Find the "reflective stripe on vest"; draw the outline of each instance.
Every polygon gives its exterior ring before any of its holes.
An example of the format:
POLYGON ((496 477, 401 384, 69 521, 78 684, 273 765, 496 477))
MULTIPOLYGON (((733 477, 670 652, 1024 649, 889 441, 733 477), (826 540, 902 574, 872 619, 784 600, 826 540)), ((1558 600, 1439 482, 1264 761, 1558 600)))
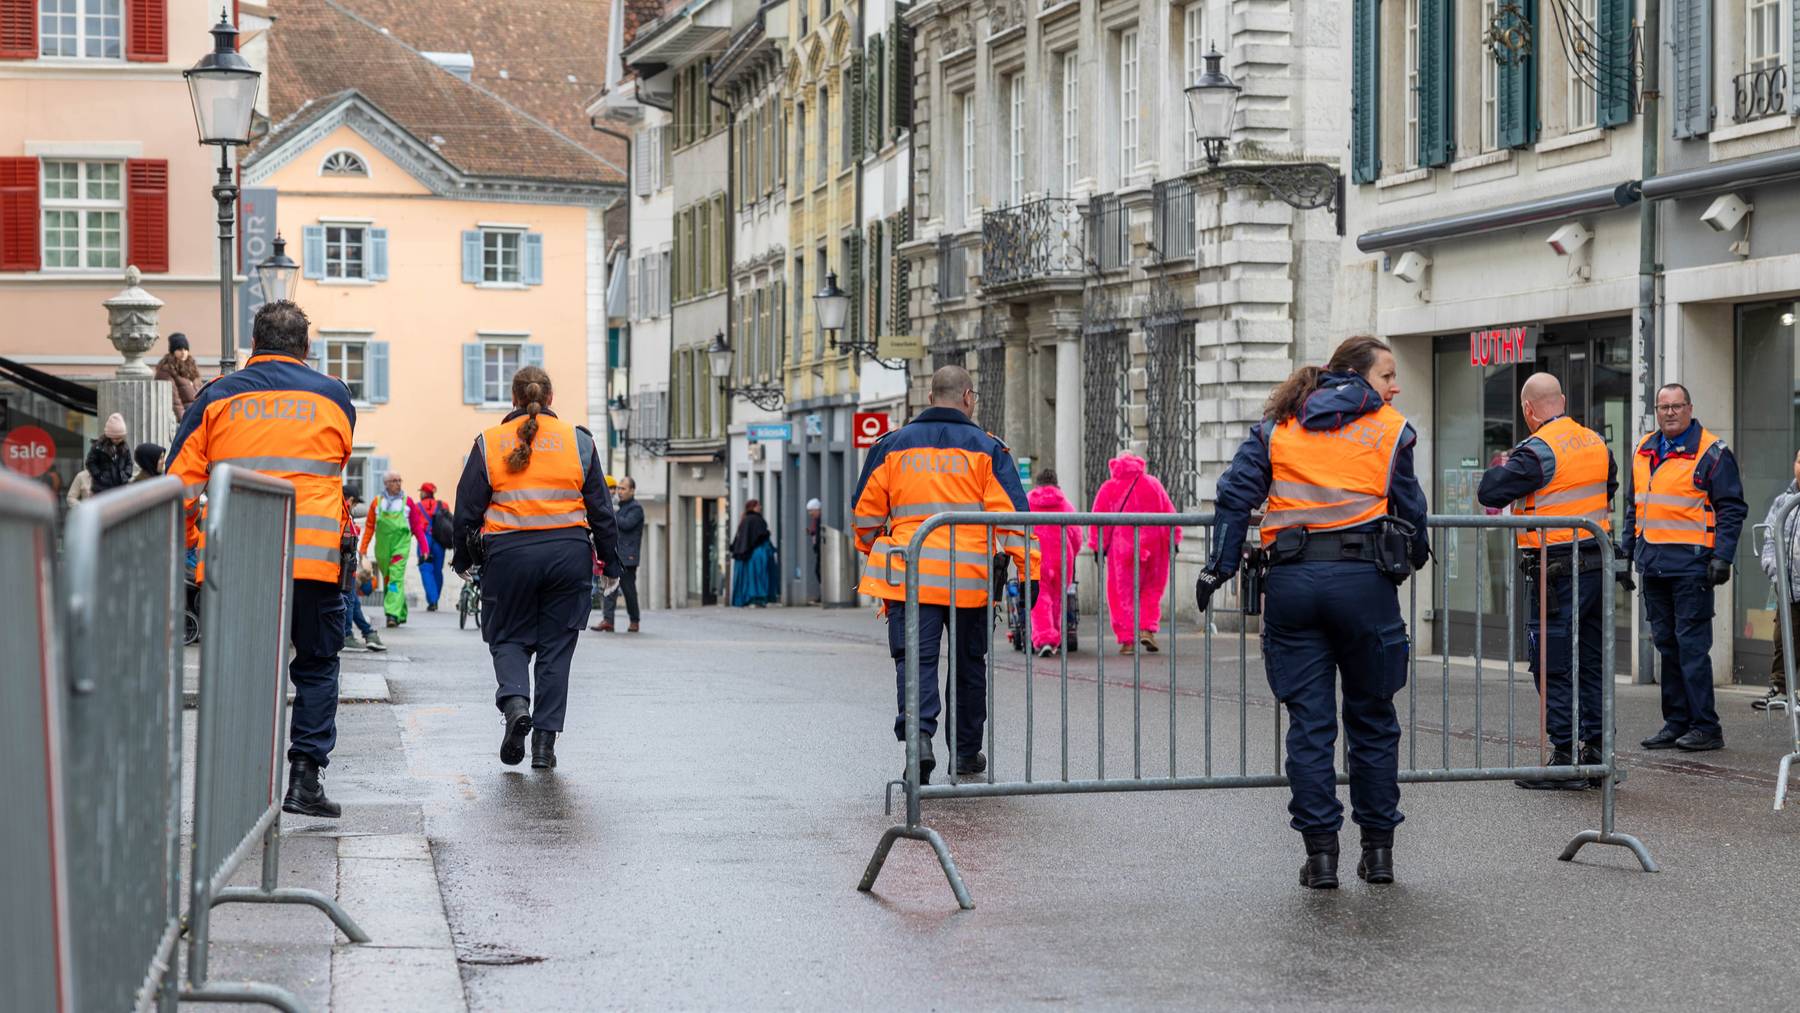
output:
MULTIPOLYGON (((1604 438, 1566 416, 1562 416, 1542 425, 1534 435, 1550 449, 1554 458, 1551 479, 1544 487, 1515 505, 1515 515, 1574 516, 1591 520, 1610 534, 1611 528, 1607 486, 1609 459, 1604 438)), ((1557 528, 1553 529, 1521 529, 1515 532, 1515 544, 1521 548, 1566 544, 1577 539, 1592 540, 1592 533, 1584 529, 1557 528)))
POLYGON ((482 434, 491 491, 489 506, 484 514, 483 532, 491 534, 513 531, 539 531, 567 527, 586 527, 587 515, 582 489, 585 480, 575 427, 554 416, 540 415, 529 462, 522 471, 512 472, 505 461, 518 444, 517 430, 526 422, 523 416, 490 428, 482 434))
POLYGON ((1390 406, 1385 406, 1333 430, 1308 430, 1294 417, 1271 430, 1268 441, 1272 476, 1261 533, 1263 544, 1271 544, 1280 531, 1296 526, 1322 532, 1355 527, 1388 514, 1388 489, 1406 418, 1390 406))
POLYGON ((1714 513, 1707 493, 1695 486, 1696 468, 1718 439, 1702 427, 1694 455, 1670 456, 1652 471, 1649 452, 1658 436, 1654 432, 1643 439, 1633 457, 1633 481, 1635 512, 1635 535, 1646 543, 1695 545, 1711 549, 1715 543, 1714 513))

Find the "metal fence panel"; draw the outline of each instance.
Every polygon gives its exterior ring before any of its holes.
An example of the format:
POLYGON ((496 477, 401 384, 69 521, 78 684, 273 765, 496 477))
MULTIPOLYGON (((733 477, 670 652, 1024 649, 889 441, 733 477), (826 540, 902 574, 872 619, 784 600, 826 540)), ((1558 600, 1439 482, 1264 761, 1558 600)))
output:
POLYGON ((185 539, 181 482, 165 477, 113 490, 83 502, 68 514, 65 538, 65 593, 61 632, 68 673, 65 703, 65 776, 71 881, 71 922, 78 1006, 89 1011, 174 1004, 172 967, 179 924, 178 881, 181 761, 181 710, 185 539))
POLYGON ((1778 811, 1784 808, 1794 762, 1800 759, 1800 708, 1796 693, 1795 630, 1790 606, 1796 562, 1797 539, 1786 537, 1800 503, 1800 497, 1788 503, 1781 512, 1769 537, 1778 538, 1774 553, 1777 569, 1775 588, 1779 633, 1781 637, 1786 693, 1785 700, 1776 701, 1776 705, 1785 705, 1789 727, 1789 750, 1779 761, 1776 791, 1773 808, 1778 811))
POLYGON ((67 850, 62 799, 59 689, 51 574, 54 551, 55 504, 47 489, 0 469, 0 644, 0 734, 0 807, 6 815, 0 822, 0 853, 6 856, 5 898, 0 914, 0 1004, 19 1009, 64 1011, 72 1008, 69 950, 69 913, 66 883, 67 850))

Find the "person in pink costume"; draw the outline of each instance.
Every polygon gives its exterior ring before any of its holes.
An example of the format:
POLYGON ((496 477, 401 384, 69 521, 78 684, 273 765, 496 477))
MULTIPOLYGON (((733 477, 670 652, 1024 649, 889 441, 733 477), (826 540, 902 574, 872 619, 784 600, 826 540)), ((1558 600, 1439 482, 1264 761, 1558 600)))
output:
MULTIPOLYGON (((1112 628, 1124 654, 1132 653, 1134 636, 1147 652, 1159 651, 1155 637, 1160 625, 1162 602, 1170 570, 1170 538, 1181 539, 1179 527, 1144 527, 1137 536, 1137 630, 1133 630, 1133 564, 1134 530, 1129 527, 1108 527, 1101 531, 1090 527, 1089 541, 1107 560, 1107 598, 1112 628)), ((1096 492, 1092 511, 1104 513, 1174 513, 1175 507, 1160 481, 1148 473, 1145 459, 1126 453, 1109 461, 1110 477, 1096 492)))
MULTIPOLYGON (((1032 529, 1039 542, 1042 560, 1039 594, 1030 616, 1032 648, 1042 656, 1052 656, 1062 647, 1062 611, 1064 591, 1073 573, 1074 563, 1083 545, 1081 530, 1075 526, 1048 526, 1032 529)), ((1037 476, 1027 498, 1032 512, 1069 513, 1076 509, 1058 486, 1055 470, 1046 469, 1037 476)))

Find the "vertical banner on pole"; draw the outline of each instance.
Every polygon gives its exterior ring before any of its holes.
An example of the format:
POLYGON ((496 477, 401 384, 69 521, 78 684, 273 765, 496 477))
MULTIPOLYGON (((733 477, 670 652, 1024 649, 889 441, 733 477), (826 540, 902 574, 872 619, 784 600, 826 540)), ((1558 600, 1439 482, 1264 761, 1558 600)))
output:
POLYGON ((246 280, 238 283, 237 292, 238 317, 237 324, 237 343, 239 348, 249 349, 252 343, 252 323, 256 313, 265 301, 255 266, 270 255, 277 228, 277 191, 272 188, 243 188, 239 208, 240 220, 239 263, 246 280))

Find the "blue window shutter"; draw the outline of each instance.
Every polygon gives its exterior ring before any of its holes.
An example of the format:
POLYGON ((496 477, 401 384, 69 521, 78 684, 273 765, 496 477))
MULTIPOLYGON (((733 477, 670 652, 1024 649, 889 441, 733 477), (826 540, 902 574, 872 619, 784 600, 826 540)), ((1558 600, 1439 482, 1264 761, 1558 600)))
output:
POLYGON ((1674 104, 1672 119, 1674 138, 1690 138, 1704 136, 1710 132, 1713 120, 1712 99, 1712 50, 1713 0, 1675 0, 1670 16, 1674 104))
POLYGON ((1451 0, 1420 0, 1419 15, 1420 64, 1419 69, 1419 140, 1420 165, 1430 167, 1446 165, 1451 161, 1454 151, 1453 111, 1454 107, 1453 9, 1451 0))
POLYGON ((1635 95, 1632 19, 1635 7, 1633 0, 1600 0, 1597 29, 1599 56, 1598 76, 1600 87, 1598 98, 1598 122, 1601 127, 1613 127, 1629 122, 1634 115, 1635 95))
POLYGON ((324 239, 324 227, 316 225, 310 225, 303 228, 303 277, 310 279, 320 279, 324 277, 325 244, 324 239))
POLYGON ((544 345, 536 343, 526 343, 521 345, 520 360, 521 367, 532 366, 543 368, 544 364, 544 345))
POLYGON ((461 233, 462 257, 462 283, 475 284, 482 280, 482 233, 478 230, 466 230, 461 233))
POLYGON ((462 344, 463 358, 463 404, 483 404, 483 349, 480 343, 462 344))
POLYGON ((525 233, 522 239, 522 281, 528 285, 541 285, 543 281, 543 238, 542 233, 525 233))
POLYGON ((367 400, 374 404, 386 403, 389 398, 389 343, 385 341, 371 341, 366 344, 368 373, 367 400))
MULTIPOLYGON (((1515 52, 1495 43, 1488 58, 1499 58, 1497 111, 1500 147, 1515 148, 1527 146, 1535 141, 1538 131, 1536 58, 1522 51, 1515 52)), ((1540 39, 1536 0, 1520 0, 1519 6, 1526 24, 1521 26, 1527 36, 1535 41, 1540 39)), ((1508 17, 1501 27, 1504 31, 1516 19, 1508 17)))
POLYGON ((384 228, 373 228, 369 230, 370 252, 369 276, 370 280, 382 281, 388 278, 388 231, 384 228))
POLYGON ((1380 10, 1378 0, 1354 0, 1353 19, 1352 126, 1352 183, 1363 184, 1375 181, 1380 176, 1379 113, 1380 42, 1380 10))
POLYGON ((385 474, 390 470, 390 459, 386 456, 371 456, 366 459, 368 463, 368 474, 364 476, 363 489, 363 498, 367 500, 372 499, 382 491, 385 474))

